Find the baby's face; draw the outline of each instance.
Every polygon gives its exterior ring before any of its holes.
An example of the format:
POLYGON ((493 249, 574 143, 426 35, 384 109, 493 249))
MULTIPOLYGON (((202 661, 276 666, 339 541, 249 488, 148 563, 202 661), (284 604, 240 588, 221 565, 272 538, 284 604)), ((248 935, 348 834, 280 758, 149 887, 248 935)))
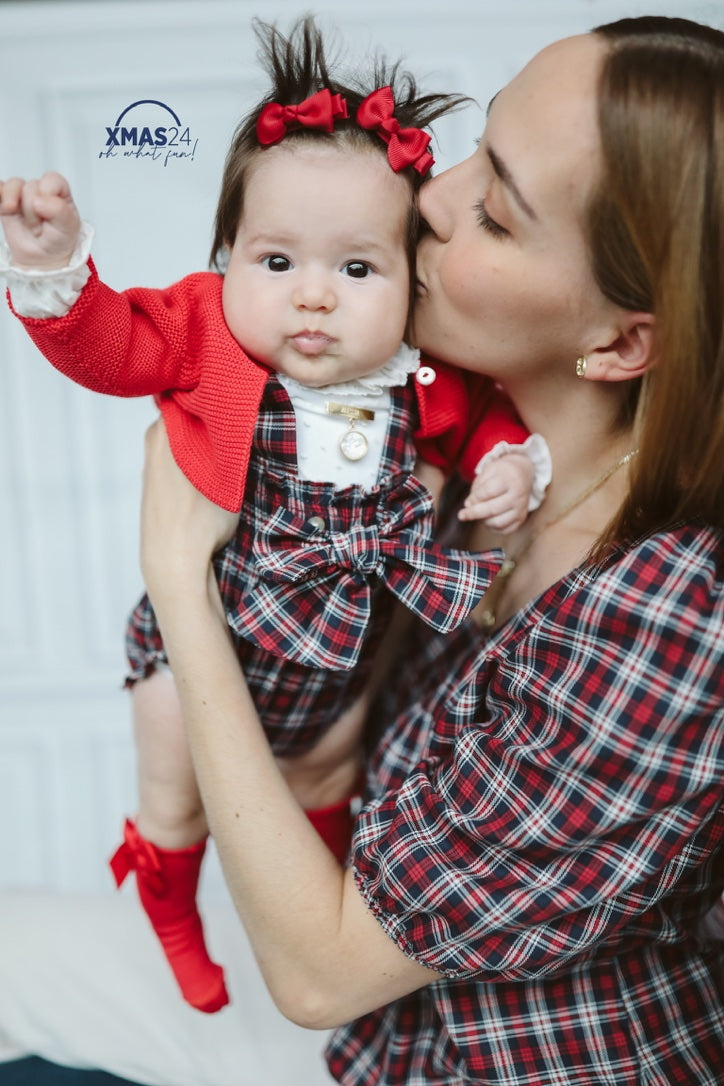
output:
POLYGON ((404 335, 409 299, 409 269, 404 242, 410 195, 409 182, 392 171, 383 154, 321 146, 281 144, 261 152, 247 174, 243 212, 223 283, 223 313, 231 333, 251 356, 313 388, 344 381, 374 372, 394 354, 404 335))

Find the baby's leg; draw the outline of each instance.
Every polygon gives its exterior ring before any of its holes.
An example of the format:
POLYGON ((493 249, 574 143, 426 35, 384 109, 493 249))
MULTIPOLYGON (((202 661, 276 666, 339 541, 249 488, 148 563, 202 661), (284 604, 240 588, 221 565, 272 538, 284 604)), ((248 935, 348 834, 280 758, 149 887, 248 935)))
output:
POLYGON ((201 920, 195 900, 207 833, 206 819, 196 781, 175 687, 170 671, 161 668, 133 686, 133 715, 138 757, 139 809, 136 824, 126 821, 123 843, 110 862, 119 887, 130 870, 134 870, 140 901, 156 933, 187 1003, 210 1014, 228 1003, 222 968, 211 960, 206 949, 201 920))
POLYGON ((133 723, 137 754, 139 801, 137 828, 143 836, 165 849, 181 849, 206 838, 208 829, 189 749, 174 680, 169 668, 157 668, 147 679, 136 682, 131 689, 133 708, 133 723))

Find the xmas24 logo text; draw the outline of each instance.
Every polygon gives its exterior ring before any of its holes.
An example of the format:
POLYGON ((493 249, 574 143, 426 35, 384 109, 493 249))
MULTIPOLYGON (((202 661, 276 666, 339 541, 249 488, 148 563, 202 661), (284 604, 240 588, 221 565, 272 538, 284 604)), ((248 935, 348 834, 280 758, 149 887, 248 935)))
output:
POLYGON ((106 126, 106 142, 98 157, 102 159, 125 158, 148 159, 161 162, 165 168, 173 160, 194 160, 199 138, 193 138, 189 125, 184 125, 176 113, 164 103, 153 99, 145 99, 134 102, 122 111, 112 126, 106 126), (158 110, 166 111, 160 116, 156 115, 158 110), (167 115, 175 122, 169 125, 167 115), (154 123, 160 119, 166 122, 162 124, 154 123), (128 115, 135 111, 133 118, 128 115))

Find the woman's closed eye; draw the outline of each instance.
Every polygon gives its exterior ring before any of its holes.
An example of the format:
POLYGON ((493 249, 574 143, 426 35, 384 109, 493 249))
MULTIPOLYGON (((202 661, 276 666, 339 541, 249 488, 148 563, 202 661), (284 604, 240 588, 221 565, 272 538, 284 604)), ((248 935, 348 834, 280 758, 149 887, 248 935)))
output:
POLYGON ((273 272, 284 272, 290 270, 293 266, 289 258, 281 254, 271 254, 263 258, 262 265, 269 270, 273 272))
POLYGON ((508 230, 502 226, 495 220, 491 218, 486 209, 484 201, 480 200, 475 204, 474 209, 480 226, 492 236, 498 238, 502 238, 510 236, 508 230))

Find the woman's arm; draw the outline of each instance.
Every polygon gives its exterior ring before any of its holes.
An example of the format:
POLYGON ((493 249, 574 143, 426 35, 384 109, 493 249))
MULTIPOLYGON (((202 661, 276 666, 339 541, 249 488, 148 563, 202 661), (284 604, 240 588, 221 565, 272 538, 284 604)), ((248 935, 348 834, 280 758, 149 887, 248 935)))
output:
POLYGON ((273 998, 285 1015, 302 1025, 318 1029, 340 1024, 438 979, 438 974, 406 957, 380 927, 358 892, 351 872, 340 868, 291 796, 268 745, 230 641, 210 563, 211 554, 232 533, 235 519, 210 503, 191 487, 172 460, 163 426, 157 423, 148 434, 142 525, 142 562, 146 582, 177 684, 200 790, 228 885, 273 998))

